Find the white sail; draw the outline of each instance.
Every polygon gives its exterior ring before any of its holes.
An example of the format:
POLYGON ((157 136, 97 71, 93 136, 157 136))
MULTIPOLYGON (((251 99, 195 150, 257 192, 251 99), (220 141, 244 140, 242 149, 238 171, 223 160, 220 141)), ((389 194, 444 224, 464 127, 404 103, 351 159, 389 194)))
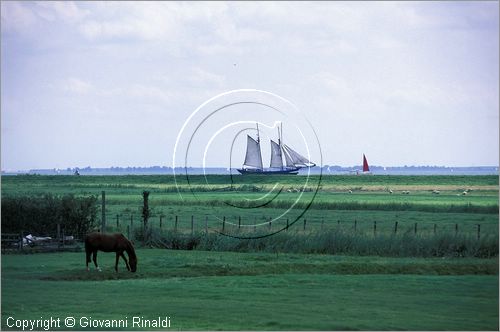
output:
POLYGON ((256 141, 251 137, 247 134, 247 149, 244 164, 244 166, 254 167, 255 168, 262 169, 263 167, 260 147, 260 143, 256 141))
MULTIPOLYGON (((289 147, 287 145, 283 144, 283 148, 285 152, 285 156, 288 154, 291 159, 292 162, 295 167, 310 167, 315 166, 315 164, 311 162, 306 158, 301 155, 289 147)), ((288 164, 288 159, 287 161, 287 166, 288 164)))
POLYGON ((282 168, 283 164, 282 159, 282 153, 280 147, 277 143, 272 140, 271 141, 271 160, 270 167, 273 168, 277 167, 278 168, 282 168))
POLYGON ((285 157, 286 166, 289 167, 295 167, 294 163, 289 153, 283 148, 283 154, 285 157))

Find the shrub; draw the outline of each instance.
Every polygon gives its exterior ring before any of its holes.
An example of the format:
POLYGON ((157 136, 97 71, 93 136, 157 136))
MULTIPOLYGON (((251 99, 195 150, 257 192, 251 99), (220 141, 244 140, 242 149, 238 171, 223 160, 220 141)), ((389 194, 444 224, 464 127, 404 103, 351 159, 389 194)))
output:
POLYGON ((97 199, 95 196, 81 197, 75 197, 74 195, 54 196, 50 194, 40 196, 26 196, 2 197, 2 232, 9 233, 28 232, 39 236, 55 234, 58 223, 64 228, 66 234, 80 236, 86 233, 96 225, 97 206, 97 199))

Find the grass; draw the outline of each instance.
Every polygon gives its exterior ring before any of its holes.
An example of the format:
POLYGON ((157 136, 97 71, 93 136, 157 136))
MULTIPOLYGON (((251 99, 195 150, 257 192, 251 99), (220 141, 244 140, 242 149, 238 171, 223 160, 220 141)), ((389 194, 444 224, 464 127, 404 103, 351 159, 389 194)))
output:
MULTIPOLYGON (((341 230, 337 231, 311 232, 303 234, 283 232, 268 237, 253 239, 247 239, 233 238, 217 234, 196 233, 191 235, 174 232, 170 232, 159 234, 152 234, 149 244, 156 247, 174 249, 250 252, 295 253, 339 254, 343 255, 364 256, 372 255, 394 257, 472 257, 485 258, 498 257, 498 236, 486 236, 481 239, 465 236, 442 235, 438 236, 415 236, 411 234, 370 236, 362 233, 341 230)), ((239 233, 240 237, 247 237, 246 233, 239 233)))
POLYGON ((297 192, 305 178, 301 176, 245 177, 199 176, 180 177, 176 188, 173 176, 2 176, 2 196, 55 194, 96 195, 106 192, 106 208, 107 230, 126 233, 127 227, 139 246, 141 229, 142 190, 150 191, 151 218, 149 224, 154 240, 171 247, 185 248, 196 237, 196 251, 139 249, 139 271, 134 274, 122 270, 118 273, 113 272, 114 254, 99 253, 99 260, 104 272, 84 272, 84 253, 64 253, 21 255, 2 255, 2 328, 7 330, 6 319, 10 316, 20 319, 36 319, 40 317, 90 316, 95 319, 121 319, 142 316, 148 319, 167 316, 171 318, 171 329, 210 330, 498 330, 498 176, 324 176, 315 195, 317 176, 311 177, 305 192, 297 192), (225 230, 233 232, 251 232, 254 224, 261 224, 255 232, 272 232, 284 227, 287 219, 293 224, 288 231, 260 240, 237 240, 216 235, 214 231, 221 231, 223 217, 225 230), (242 208, 250 206, 248 199, 257 199, 277 183, 280 191, 276 200, 260 208, 242 208), (302 199, 293 209, 270 225, 268 220, 283 213, 300 194, 302 199), (203 236, 206 219, 210 233, 203 236), (177 218, 178 233, 172 232, 177 218), (190 236, 192 215, 194 237, 190 236), (239 208, 228 206, 227 202, 235 203, 239 208), (394 236, 396 221, 399 229, 394 236), (303 213, 309 201, 312 205, 303 213), (478 224, 481 237, 477 239, 478 224), (412 191, 408 196, 401 191, 412 191))
MULTIPOLYGON (((206 177, 199 175, 189 175, 189 183, 184 176, 175 177, 168 175, 138 175, 116 176, 60 176, 20 175, 2 177, 2 190, 9 193, 46 191, 49 187, 55 195, 59 192, 68 193, 68 189, 74 193, 89 192, 100 193, 100 190, 108 190, 122 193, 139 191, 148 188, 153 192, 177 192, 178 188, 182 191, 189 191, 191 186, 197 191, 230 190, 232 185, 236 189, 253 191, 255 187, 266 191, 277 183, 285 188, 299 188, 304 185, 305 176, 242 176, 210 175, 206 177)), ((320 178, 316 175, 309 178, 309 188, 315 189, 320 180, 320 191, 345 190, 367 190, 372 189, 378 191, 394 187, 398 190, 424 189, 425 190, 440 189, 462 191, 468 189, 498 191, 499 177, 495 176, 391 176, 385 175, 363 176, 339 176, 325 175, 320 178)))
MULTIPOLYGON (((141 215, 143 190, 150 190, 151 223, 158 225, 160 216, 168 227, 172 227, 176 215, 179 219, 180 227, 188 228, 192 214, 198 227, 203 227, 205 216, 209 216, 209 227, 220 228, 223 216, 233 223, 241 218, 243 224, 263 223, 285 212, 301 193, 303 198, 279 222, 284 224, 287 217, 291 222, 300 217, 307 218, 309 226, 337 227, 337 223, 352 225, 356 219, 361 228, 370 229, 376 220, 380 231, 390 231, 396 222, 408 229, 418 222, 419 230, 433 231, 435 223, 438 231, 454 232, 455 224, 459 224, 459 231, 473 235, 479 223, 484 234, 498 234, 498 176, 322 176, 321 187, 313 199, 314 192, 289 193, 287 188, 298 188, 304 176, 243 177, 233 176, 234 187, 240 190, 231 190, 231 178, 227 176, 189 176, 190 184, 196 191, 192 194, 184 177, 176 178, 182 191, 182 198, 176 190, 173 176, 162 175, 146 176, 24 176, 2 176, 2 196, 54 194, 99 195, 106 190, 106 212, 108 225, 115 225, 116 215, 123 230, 131 218, 137 223, 141 215), (284 187, 275 200, 261 208, 244 208, 251 205, 248 200, 262 196, 264 192, 255 192, 248 188, 268 188, 276 182, 282 183, 284 187), (387 191, 395 186, 402 190, 411 190, 411 195, 403 195, 399 190, 391 194, 387 191), (431 188, 441 190, 439 195, 432 194, 431 188), (303 216, 307 203, 314 201, 303 216), (473 189, 466 195, 461 195, 465 189, 473 189), (349 193, 346 188, 351 188, 353 192, 349 193), (238 207, 231 206, 226 203, 232 203, 238 207)), ((319 180, 316 175, 310 181, 319 180)))
POLYGON ((2 255, 2 328, 6 330, 6 319, 10 316, 20 319, 36 319, 40 317, 91 317, 95 319, 121 319, 125 317, 142 316, 148 319, 170 316, 172 329, 211 330, 408 330, 498 330, 498 259, 435 259, 360 257, 317 255, 175 251, 138 249, 139 270, 135 275, 122 270, 118 273, 113 272, 114 255, 100 253, 99 259, 104 272, 84 272, 84 253, 66 253, 27 255, 2 255))

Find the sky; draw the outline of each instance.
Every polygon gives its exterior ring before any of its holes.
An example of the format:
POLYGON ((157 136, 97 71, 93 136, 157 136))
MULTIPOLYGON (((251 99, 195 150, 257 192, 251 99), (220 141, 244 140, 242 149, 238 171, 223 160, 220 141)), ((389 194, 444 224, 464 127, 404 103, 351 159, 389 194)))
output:
MULTIPOLYGON (((314 130, 321 145, 322 165, 360 166, 363 152, 372 165, 388 166, 421 165, 458 166, 499 166, 499 3, 493 2, 227 2, 31 2, 1 1, 1 167, 3 171, 42 168, 137 166, 172 166, 172 156, 178 135, 186 121, 199 106, 212 97, 234 89, 257 89, 271 92, 292 102, 314 130)), ((227 150, 213 148, 209 166, 227 167, 227 150)), ((234 152, 235 163, 244 162, 245 145, 242 140, 234 152)), ((192 166, 200 166, 201 160, 193 159, 192 166)))

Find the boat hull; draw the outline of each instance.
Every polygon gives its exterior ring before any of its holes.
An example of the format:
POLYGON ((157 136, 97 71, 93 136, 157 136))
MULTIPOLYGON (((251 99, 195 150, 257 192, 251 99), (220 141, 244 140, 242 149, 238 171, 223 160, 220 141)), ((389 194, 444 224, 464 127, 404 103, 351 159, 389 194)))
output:
POLYGON ((263 175, 282 174, 297 175, 299 171, 299 168, 291 168, 289 169, 270 170, 256 169, 237 169, 238 172, 243 175, 263 175))

